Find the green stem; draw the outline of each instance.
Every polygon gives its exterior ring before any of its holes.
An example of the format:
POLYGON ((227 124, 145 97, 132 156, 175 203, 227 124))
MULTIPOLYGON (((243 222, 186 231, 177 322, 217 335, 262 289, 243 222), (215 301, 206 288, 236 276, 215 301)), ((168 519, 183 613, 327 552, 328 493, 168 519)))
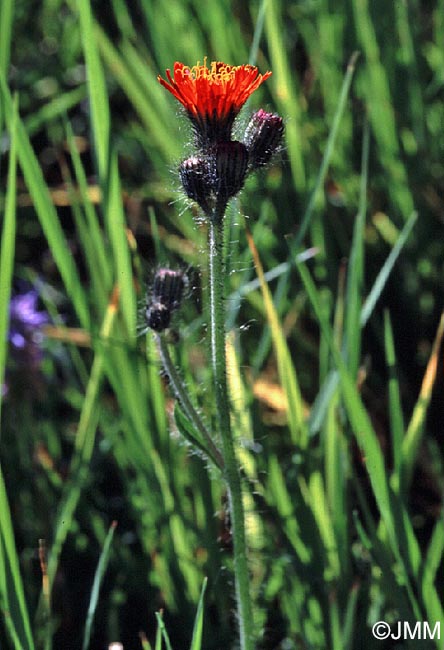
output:
POLYGON ((235 582, 239 624, 241 650, 254 650, 253 620, 249 586, 249 578, 244 513, 240 472, 235 453, 230 420, 230 405, 228 396, 226 370, 224 289, 225 281, 225 268, 223 256, 223 243, 224 239, 223 218, 215 214, 214 219, 209 219, 209 276, 210 298, 210 334, 211 356, 219 432, 222 443, 222 451, 225 467, 225 477, 227 483, 233 542, 235 582))
POLYGON ((206 455, 211 458, 216 465, 223 470, 224 462, 220 452, 211 437, 199 414, 194 407, 188 395, 188 393, 176 368, 171 358, 165 338, 162 334, 155 334, 155 338, 164 369, 168 376, 173 390, 185 413, 191 422, 202 437, 204 444, 199 444, 197 440, 193 440, 206 455))

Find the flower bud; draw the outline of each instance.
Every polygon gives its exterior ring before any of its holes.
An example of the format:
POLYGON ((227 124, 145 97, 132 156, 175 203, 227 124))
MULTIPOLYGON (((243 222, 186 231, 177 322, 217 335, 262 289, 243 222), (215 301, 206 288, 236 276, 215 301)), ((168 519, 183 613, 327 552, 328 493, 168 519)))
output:
POLYGON ((284 129, 283 120, 279 115, 270 113, 261 109, 253 114, 246 129, 244 137, 244 143, 248 151, 251 170, 265 165, 269 162, 274 153, 278 151, 282 140, 284 129))
POLYGON ((155 331, 160 332, 169 327, 173 311, 179 308, 187 281, 185 274, 179 270, 173 270, 166 268, 161 268, 156 272, 150 294, 147 297, 147 305, 145 315, 147 326, 155 331))
POLYGON ((209 213, 211 209, 211 205, 213 185, 213 181, 211 176, 210 167, 207 159, 199 156, 192 156, 182 162, 179 168, 179 174, 183 188, 187 197, 195 201, 202 209, 205 213, 209 213))
POLYGON ((248 164, 248 152, 246 147, 243 143, 236 141, 219 142, 215 147, 214 154, 215 177, 216 183, 216 191, 218 195, 218 199, 223 202, 234 196, 242 189, 246 175, 248 164))

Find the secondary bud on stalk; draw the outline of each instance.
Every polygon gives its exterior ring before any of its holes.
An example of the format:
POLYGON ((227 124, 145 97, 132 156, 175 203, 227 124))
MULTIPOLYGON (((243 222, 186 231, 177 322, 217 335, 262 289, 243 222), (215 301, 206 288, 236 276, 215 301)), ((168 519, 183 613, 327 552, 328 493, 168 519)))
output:
POLYGON ((179 168, 179 174, 183 188, 187 197, 195 201, 202 209, 206 213, 210 212, 211 206, 210 207, 213 185, 208 161, 204 158, 199 156, 192 156, 182 162, 179 168))
POLYGON ((173 311, 179 308, 187 281, 185 273, 179 270, 173 270, 166 268, 161 268, 156 272, 153 283, 152 288, 147 297, 147 304, 145 315, 147 326, 157 332, 160 332, 169 327, 173 311))
POLYGON ((261 109, 253 114, 246 129, 244 137, 244 143, 248 151, 251 169, 255 169, 266 165, 278 150, 282 140, 284 129, 283 120, 279 115, 270 113, 261 109))
POLYGON ((221 142, 216 145, 214 155, 216 190, 218 197, 221 201, 225 201, 234 196, 242 189, 246 175, 248 164, 248 152, 246 147, 243 143, 236 141, 230 141, 226 142, 221 142))
POLYGON ((208 216, 212 215, 215 207, 226 204, 229 199, 234 196, 242 189, 248 168, 248 151, 243 143, 236 141, 223 141, 214 145, 205 152, 205 156, 192 156, 181 163, 179 170, 182 185, 187 196, 196 202, 208 216))

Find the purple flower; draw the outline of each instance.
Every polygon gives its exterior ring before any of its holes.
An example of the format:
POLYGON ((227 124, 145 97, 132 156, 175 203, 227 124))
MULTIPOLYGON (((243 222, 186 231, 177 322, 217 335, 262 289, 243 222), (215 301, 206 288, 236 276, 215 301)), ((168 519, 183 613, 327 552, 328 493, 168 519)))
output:
POLYGON ((10 302, 10 315, 11 323, 16 322, 27 328, 38 328, 50 321, 46 312, 37 311, 38 295, 35 289, 31 289, 26 293, 14 296, 10 302))
POLYGON ((10 322, 8 338, 11 348, 11 356, 17 365, 23 365, 27 367, 37 368, 40 363, 42 355, 41 344, 43 338, 41 328, 50 321, 47 312, 38 310, 38 294, 35 289, 31 289, 23 293, 15 295, 11 298, 10 305, 10 322))
POLYGON ((18 291, 13 294, 9 306, 9 313, 10 319, 8 336, 9 354, 4 383, 1 387, 2 396, 11 399, 20 399, 26 394, 38 395, 42 385, 42 376, 40 369, 43 357, 43 351, 42 347, 43 335, 42 327, 49 322, 49 317, 46 312, 38 308, 39 295, 36 289, 28 284, 23 284, 18 286, 18 291))

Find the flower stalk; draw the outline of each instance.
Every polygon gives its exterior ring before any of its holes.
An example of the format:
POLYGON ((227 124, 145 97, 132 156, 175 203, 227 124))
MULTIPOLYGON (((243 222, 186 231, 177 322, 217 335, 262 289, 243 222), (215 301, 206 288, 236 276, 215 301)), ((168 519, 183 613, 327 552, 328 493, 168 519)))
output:
MULTIPOLYGON (((167 343, 163 334, 155 334, 155 338, 162 364, 172 386, 175 395, 188 418, 202 438, 203 444, 200 448, 214 463, 222 471, 224 467, 224 461, 220 451, 215 444, 210 435, 198 412, 197 412, 188 395, 188 392, 170 356, 167 343)), ((194 444, 198 444, 198 441, 193 440, 194 444)))
POLYGON ((228 394, 226 371, 224 291, 225 279, 223 219, 216 217, 209 222, 208 248, 209 252, 210 321, 210 345, 219 434, 221 438, 231 520, 234 557, 234 568, 241 650, 253 650, 254 644, 252 606, 249 585, 249 574, 245 528, 245 518, 243 505, 241 480, 231 428, 230 415, 231 410, 228 394))

